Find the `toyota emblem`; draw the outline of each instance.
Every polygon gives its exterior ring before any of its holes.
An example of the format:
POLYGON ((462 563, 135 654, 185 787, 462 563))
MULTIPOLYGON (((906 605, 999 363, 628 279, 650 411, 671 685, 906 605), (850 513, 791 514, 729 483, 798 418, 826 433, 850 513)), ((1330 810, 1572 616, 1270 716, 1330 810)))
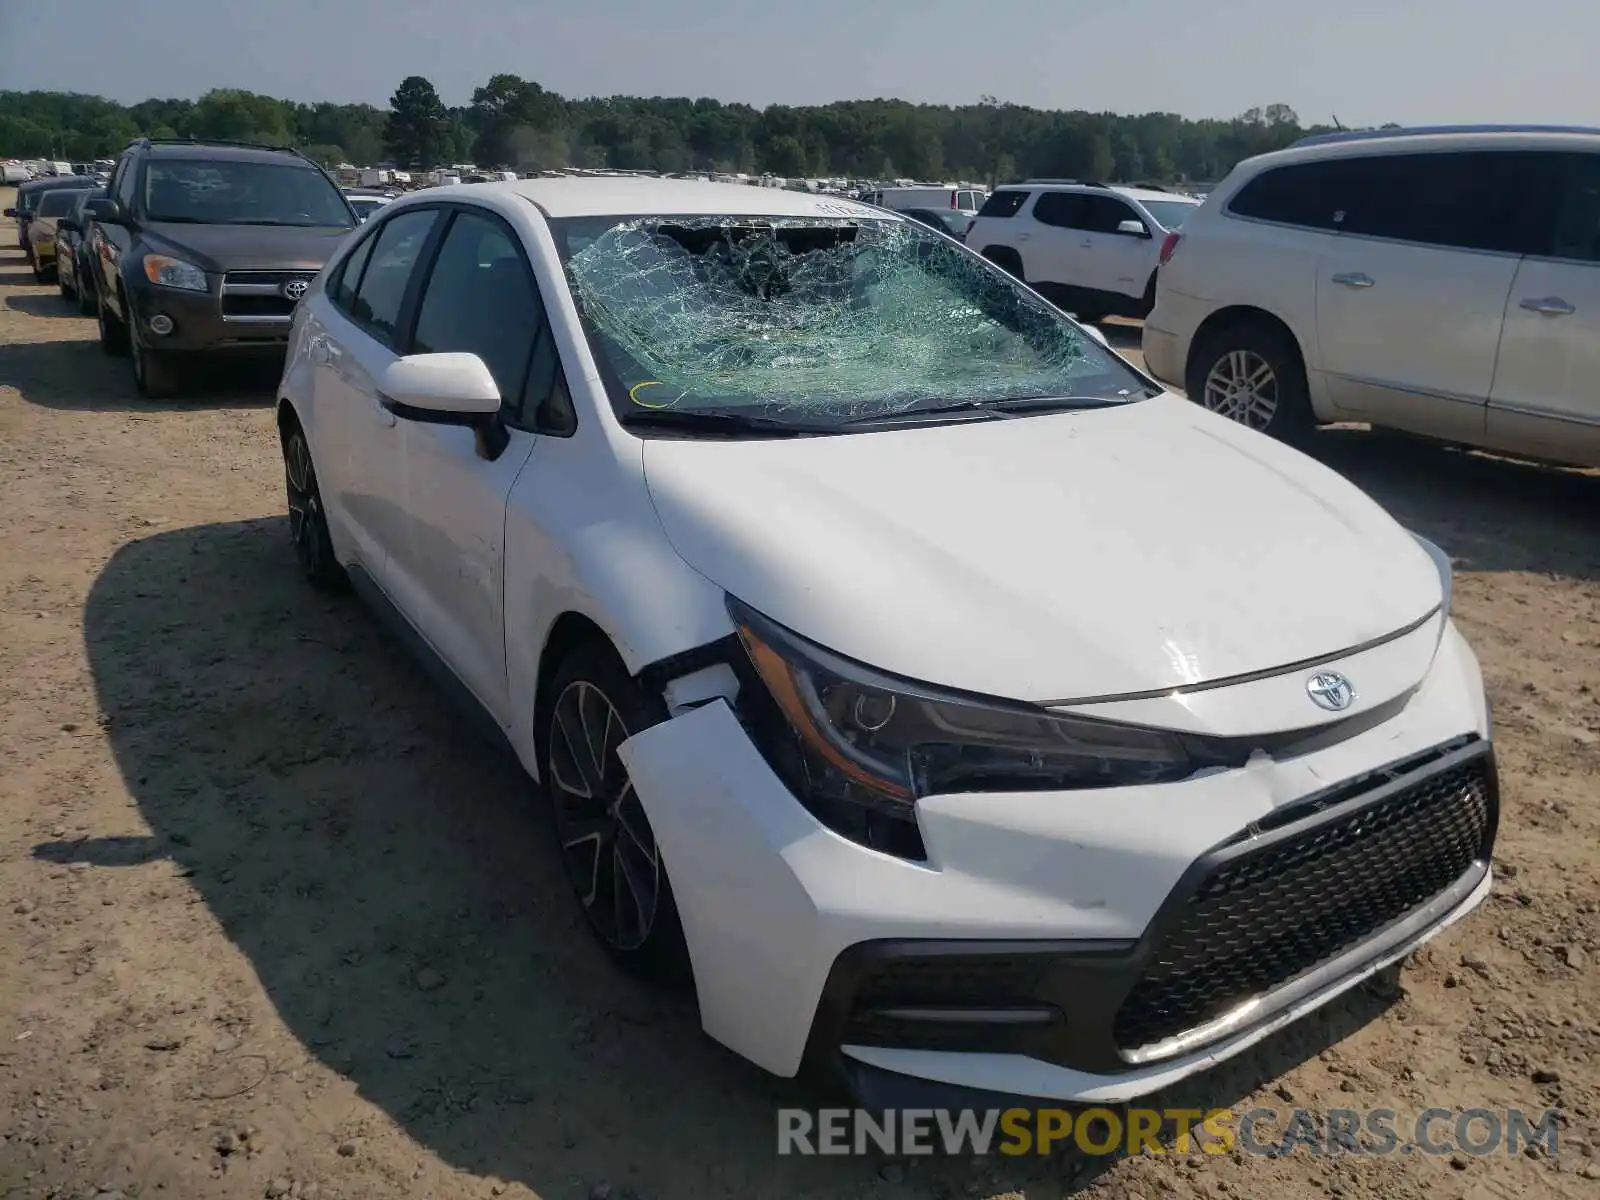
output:
POLYGON ((293 279, 282 285, 282 294, 288 299, 298 302, 307 292, 309 285, 308 281, 301 279, 293 279))
POLYGON ((1337 672, 1317 672, 1306 683, 1306 690, 1312 701, 1324 710, 1341 711, 1349 707, 1356 697, 1354 687, 1347 678, 1337 672))

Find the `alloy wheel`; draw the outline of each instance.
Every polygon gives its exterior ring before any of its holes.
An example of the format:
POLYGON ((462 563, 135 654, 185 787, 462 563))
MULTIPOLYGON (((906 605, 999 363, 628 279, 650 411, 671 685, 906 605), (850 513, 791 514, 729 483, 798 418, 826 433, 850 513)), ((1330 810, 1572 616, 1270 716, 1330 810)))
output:
POLYGON ((299 565, 306 575, 313 576, 320 567, 323 551, 320 532, 320 496, 307 444, 303 435, 297 432, 290 437, 285 455, 286 487, 292 541, 299 565))
POLYGON ((631 735, 618 709, 597 685, 578 679, 567 685, 554 702, 548 741, 548 768, 555 822, 565 864, 590 923, 607 945, 626 953, 645 944, 655 923, 662 881, 660 854, 643 808, 616 750, 631 735))
POLYGON ((1268 428, 1278 410, 1278 379, 1272 367, 1261 355, 1246 349, 1233 349, 1216 360, 1205 380, 1203 402, 1207 409, 1259 431, 1268 428))

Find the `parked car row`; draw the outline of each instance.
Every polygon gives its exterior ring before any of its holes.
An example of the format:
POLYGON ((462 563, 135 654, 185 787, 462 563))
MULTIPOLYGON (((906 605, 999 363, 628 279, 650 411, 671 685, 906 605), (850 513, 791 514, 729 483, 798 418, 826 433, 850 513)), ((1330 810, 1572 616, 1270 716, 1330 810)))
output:
MULTIPOLYGON (((1315 459, 1165 391, 1005 270, 927 224, 877 206, 774 189, 647 179, 550 179, 433 190, 396 199, 337 240, 291 316, 277 410, 296 563, 316 587, 353 586, 542 785, 575 904, 600 942, 628 969, 692 986, 705 1032, 769 1071, 792 1076, 807 1062, 835 1072, 868 1107, 981 1105, 974 1092, 1111 1104, 1153 1091, 1225 1060, 1371 976, 1470 911, 1489 892, 1499 798, 1489 711, 1476 659, 1451 621, 1451 562, 1315 459)), ((123 254, 156 262, 130 322, 164 311, 195 244, 153 240, 213 228, 151 222, 123 254)), ((126 221, 173 212, 136 182, 126 221)), ((171 150, 136 154, 148 176, 171 150)))

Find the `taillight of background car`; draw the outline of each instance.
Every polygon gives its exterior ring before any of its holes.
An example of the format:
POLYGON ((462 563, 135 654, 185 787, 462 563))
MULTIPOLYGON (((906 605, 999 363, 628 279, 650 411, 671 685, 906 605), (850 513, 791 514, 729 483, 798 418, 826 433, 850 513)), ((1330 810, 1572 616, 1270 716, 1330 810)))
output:
POLYGON ((1166 235, 1161 248, 1159 258, 1159 265, 1165 266, 1172 257, 1182 237, 1181 231, 1172 231, 1166 235))

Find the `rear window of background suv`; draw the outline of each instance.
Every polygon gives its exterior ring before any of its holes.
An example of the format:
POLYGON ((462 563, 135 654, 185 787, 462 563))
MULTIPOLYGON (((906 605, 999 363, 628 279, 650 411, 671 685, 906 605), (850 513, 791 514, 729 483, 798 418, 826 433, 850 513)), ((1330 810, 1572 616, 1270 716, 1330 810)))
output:
POLYGON ((977 213, 978 218, 993 217, 1008 218, 1016 214, 1027 200, 1030 193, 1026 191, 1014 190, 1000 190, 991 194, 977 213))

